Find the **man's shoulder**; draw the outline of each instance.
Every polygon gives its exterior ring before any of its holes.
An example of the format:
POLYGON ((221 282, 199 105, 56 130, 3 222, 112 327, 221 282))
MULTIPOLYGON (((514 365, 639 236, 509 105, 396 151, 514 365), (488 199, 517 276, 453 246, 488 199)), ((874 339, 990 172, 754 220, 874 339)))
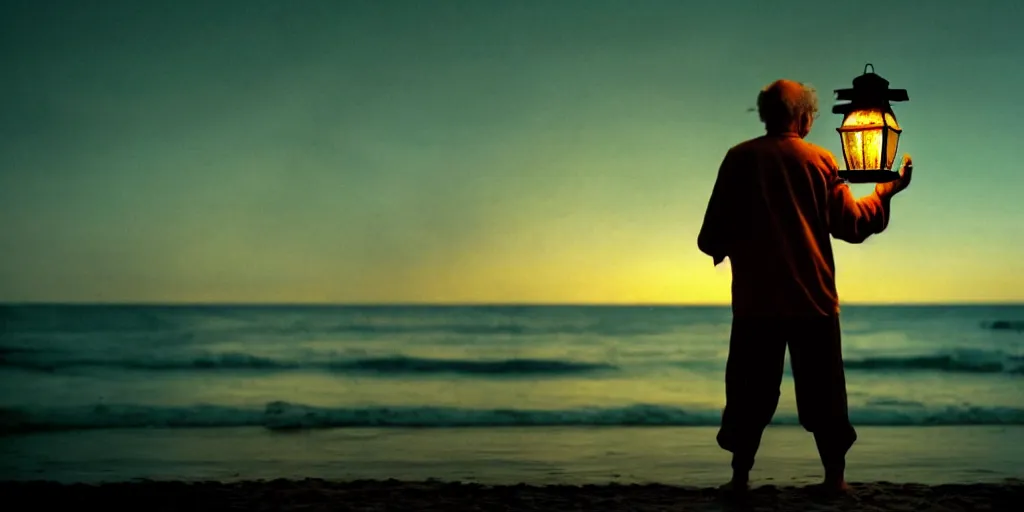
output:
POLYGON ((823 147, 807 141, 805 140, 799 140, 800 149, 805 152, 809 156, 815 157, 835 163, 835 158, 832 152, 823 147))
POLYGON ((740 142, 732 146, 726 151, 726 162, 732 162, 732 165, 738 165, 742 166, 749 162, 751 158, 756 159, 768 149, 764 144, 763 137, 757 137, 740 142))
POLYGON ((764 137, 755 137, 757 138, 748 139, 738 143, 729 148, 727 154, 736 154, 753 151, 761 147, 763 147, 764 137))
POLYGON ((782 138, 762 136, 745 140, 731 147, 727 152, 727 157, 742 161, 744 157, 753 158, 768 154, 788 154, 797 159, 813 163, 815 167, 819 167, 825 172, 838 169, 838 163, 833 153, 823 147, 799 138, 782 138))
POLYGON ((814 156, 818 156, 834 158, 831 152, 825 148, 801 138, 791 137, 784 138, 765 136, 754 137, 738 143, 731 147, 728 151, 734 153, 764 151, 777 151, 781 149, 799 152, 814 156))
POLYGON ((783 138, 763 136, 746 140, 731 147, 727 154, 727 160, 732 160, 735 165, 743 166, 743 163, 762 158, 769 158, 773 160, 781 155, 786 155, 786 160, 791 162, 800 161, 805 162, 806 168, 815 168, 825 175, 835 175, 839 170, 837 161, 832 153, 823 147, 799 138, 783 138))

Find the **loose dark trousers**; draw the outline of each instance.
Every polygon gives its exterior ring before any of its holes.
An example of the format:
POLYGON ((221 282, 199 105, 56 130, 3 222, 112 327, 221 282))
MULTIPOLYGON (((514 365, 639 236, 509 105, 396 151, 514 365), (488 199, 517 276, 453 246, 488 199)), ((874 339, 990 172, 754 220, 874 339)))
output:
POLYGON ((719 446, 733 453, 732 468, 737 471, 749 471, 753 466, 763 432, 772 419, 778 404, 784 368, 786 347, 788 343, 800 424, 813 435, 825 469, 842 469, 845 465, 845 456, 856 440, 857 434, 849 419, 845 378, 842 357, 839 318, 835 316, 798 318, 733 318, 726 372, 726 402, 717 439, 719 446))

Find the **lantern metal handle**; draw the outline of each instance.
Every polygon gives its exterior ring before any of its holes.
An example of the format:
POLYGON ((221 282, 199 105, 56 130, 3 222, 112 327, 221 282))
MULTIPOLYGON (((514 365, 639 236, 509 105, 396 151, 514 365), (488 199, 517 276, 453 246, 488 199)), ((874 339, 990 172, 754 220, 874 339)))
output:
POLYGON ((868 62, 865 66, 864 70, 864 74, 867 74, 868 72, 868 67, 872 68, 871 69, 871 73, 874 73, 875 71, 873 64, 869 63, 868 62))

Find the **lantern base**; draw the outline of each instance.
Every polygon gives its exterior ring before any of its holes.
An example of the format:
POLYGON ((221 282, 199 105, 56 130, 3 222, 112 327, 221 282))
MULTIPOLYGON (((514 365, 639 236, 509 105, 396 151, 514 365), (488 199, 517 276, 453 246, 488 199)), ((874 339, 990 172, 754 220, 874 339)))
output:
POLYGON ((900 174, 896 171, 880 170, 839 170, 838 176, 852 183, 884 183, 894 181, 900 178, 900 174))

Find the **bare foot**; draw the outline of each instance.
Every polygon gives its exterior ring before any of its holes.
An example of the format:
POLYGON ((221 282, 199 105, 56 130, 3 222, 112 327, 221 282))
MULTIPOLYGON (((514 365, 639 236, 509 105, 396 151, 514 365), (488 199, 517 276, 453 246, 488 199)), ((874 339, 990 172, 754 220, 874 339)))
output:
POLYGON ((742 494, 748 492, 750 489, 749 481, 736 479, 734 479, 718 487, 718 490, 727 494, 742 494))
POLYGON ((821 483, 808 486, 807 489, 816 494, 820 494, 830 496, 840 496, 849 495, 851 492, 849 485, 844 479, 839 480, 826 480, 821 483))

